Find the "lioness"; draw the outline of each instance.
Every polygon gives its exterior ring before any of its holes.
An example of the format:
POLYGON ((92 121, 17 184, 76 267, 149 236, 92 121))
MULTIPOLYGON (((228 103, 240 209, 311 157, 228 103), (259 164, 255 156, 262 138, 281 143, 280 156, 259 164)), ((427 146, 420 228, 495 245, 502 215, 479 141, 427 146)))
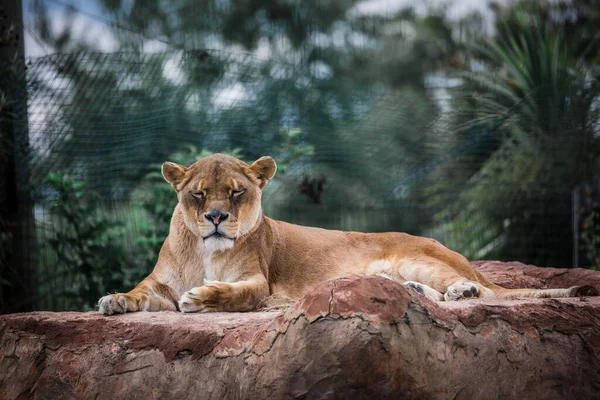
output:
POLYGON ((565 297, 596 293, 593 287, 573 287, 566 289, 505 289, 488 281, 470 265, 466 258, 431 239, 400 233, 366 233, 334 231, 295 225, 270 219, 263 215, 261 205, 262 190, 276 172, 276 163, 271 157, 262 157, 249 166, 235 158, 220 153, 199 160, 189 167, 167 162, 162 166, 162 174, 177 192, 179 202, 174 211, 168 236, 163 245, 154 271, 130 292, 107 295, 99 299, 99 312, 109 314, 139 311, 179 310, 183 312, 212 311, 247 311, 255 309, 269 294, 278 294, 291 299, 299 299, 310 286, 325 280, 355 274, 377 274, 402 282, 435 301, 450 301, 482 297, 565 297))

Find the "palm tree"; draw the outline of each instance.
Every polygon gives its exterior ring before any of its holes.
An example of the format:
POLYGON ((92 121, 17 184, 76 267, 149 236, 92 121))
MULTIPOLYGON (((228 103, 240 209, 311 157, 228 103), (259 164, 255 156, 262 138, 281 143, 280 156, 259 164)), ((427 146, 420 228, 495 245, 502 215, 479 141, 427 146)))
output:
MULTIPOLYGON (((479 151, 458 159, 438 175, 448 181, 440 186, 445 200, 459 187, 463 190, 443 210, 455 227, 470 221, 470 231, 479 235, 492 232, 477 249, 473 249, 473 255, 514 259, 549 266, 569 266, 572 259, 572 190, 580 182, 598 174, 600 167, 599 103, 600 87, 597 70, 584 61, 589 55, 573 49, 581 49, 576 43, 567 42, 561 30, 554 29, 531 14, 517 11, 500 25, 497 39, 477 48, 479 59, 469 71, 461 73, 463 84, 456 92, 453 106, 454 146, 466 146, 475 142, 479 151), (481 141, 481 131, 490 132, 481 141)), ((466 243, 472 243, 478 239, 468 232, 460 232, 466 243)))

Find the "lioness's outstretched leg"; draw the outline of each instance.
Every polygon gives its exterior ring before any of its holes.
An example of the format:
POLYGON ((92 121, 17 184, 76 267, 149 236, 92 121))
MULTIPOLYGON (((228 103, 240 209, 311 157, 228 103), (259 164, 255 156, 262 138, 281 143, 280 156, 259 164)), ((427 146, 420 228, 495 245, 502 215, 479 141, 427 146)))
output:
POLYGON ((196 287, 183 294, 179 301, 179 307, 182 312, 215 311, 226 311, 230 312, 241 311, 249 311, 257 308, 261 301, 269 295, 269 289, 267 281, 263 275, 258 275, 245 280, 234 282, 206 281, 204 286, 196 287))
POLYGON ((365 271, 366 275, 376 275, 399 282, 413 289, 427 297, 433 301, 440 301, 444 300, 443 294, 439 292, 431 287, 419 282, 411 281, 407 281, 399 272, 394 262, 389 260, 377 260, 370 263, 365 271))
POLYGON ((514 298, 518 297, 537 298, 593 296, 598 296, 598 291, 592 286, 574 286, 569 288, 549 289, 534 289, 530 288, 518 289, 507 289, 490 282, 482 275, 473 269, 470 263, 461 255, 448 250, 447 254, 439 254, 440 260, 427 257, 402 260, 398 265, 399 272, 410 279, 426 284, 443 293, 445 301, 452 301, 483 297, 514 298))
POLYGON ((150 275, 129 292, 125 293, 110 294, 101 298, 98 303, 100 313, 108 315, 137 311, 177 311, 176 301, 177 297, 174 290, 168 286, 159 282, 150 275))
POLYGON ((430 287, 441 294, 443 293, 443 298, 438 298, 435 300, 441 300, 452 301, 470 298, 487 297, 495 297, 494 292, 479 281, 476 273, 469 268, 465 270, 468 276, 464 276, 448 264, 434 257, 413 257, 401 259, 395 263, 395 269, 397 269, 398 273, 408 279, 430 287))

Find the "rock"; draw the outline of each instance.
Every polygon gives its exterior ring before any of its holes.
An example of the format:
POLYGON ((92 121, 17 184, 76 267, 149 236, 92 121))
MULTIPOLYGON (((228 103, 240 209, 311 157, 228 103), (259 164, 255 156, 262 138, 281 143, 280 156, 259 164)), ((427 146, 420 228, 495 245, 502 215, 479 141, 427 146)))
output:
POLYGON ((524 288, 528 287, 537 288, 566 288, 579 285, 589 285, 594 286, 600 293, 600 273, 592 270, 577 268, 542 268, 517 262, 481 261, 476 261, 472 263, 475 268, 493 282, 508 288, 524 288))
MULTIPOLYGON (((62 313, 40 312, 0 316, 0 399, 89 399, 198 399, 377 398, 440 399, 503 398, 596 399, 600 390, 600 298, 504 300, 474 300, 449 303, 433 303, 413 290, 384 278, 371 276, 345 278, 324 282, 312 288, 298 303, 284 311, 268 312, 185 314, 173 312, 148 313, 142 312, 109 317, 94 313, 62 313)), ((504 271, 499 264, 482 263, 476 267, 491 278, 507 279, 507 271, 528 280, 534 275, 527 266, 508 264, 504 271)), ((554 285, 557 274, 546 275, 540 272, 547 285, 554 285)), ((597 279, 600 272, 588 276, 597 279)))

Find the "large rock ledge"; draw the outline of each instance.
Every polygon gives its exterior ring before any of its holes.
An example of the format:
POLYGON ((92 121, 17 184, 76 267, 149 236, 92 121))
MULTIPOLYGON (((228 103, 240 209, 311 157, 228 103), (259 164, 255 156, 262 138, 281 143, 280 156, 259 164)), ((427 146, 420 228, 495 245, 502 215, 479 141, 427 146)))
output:
MULTIPOLYGON (((0 316, 0 399, 90 399, 357 398, 392 398, 489 399, 498 398, 597 399, 600 392, 600 298, 513 300, 478 300, 450 303, 434 303, 394 282, 380 277, 351 277, 318 284, 295 306, 284 311, 242 313, 182 314, 173 312, 139 313, 107 317, 94 313, 62 313, 40 312, 0 316)), ((500 284, 503 279, 539 287, 591 283, 600 289, 600 273, 581 270, 542 270, 516 263, 486 263, 475 264, 478 269, 500 284)))

